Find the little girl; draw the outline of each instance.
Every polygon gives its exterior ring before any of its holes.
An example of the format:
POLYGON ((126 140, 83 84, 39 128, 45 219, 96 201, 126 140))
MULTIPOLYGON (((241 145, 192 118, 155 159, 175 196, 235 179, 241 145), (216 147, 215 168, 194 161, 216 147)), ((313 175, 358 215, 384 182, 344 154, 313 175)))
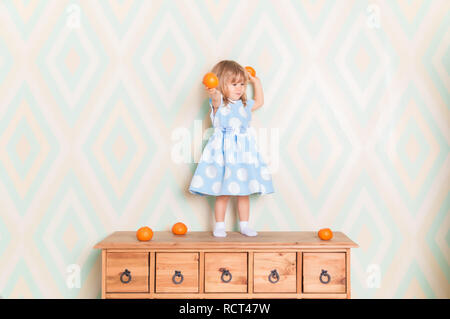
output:
POLYGON ((240 65, 233 61, 224 60, 215 65, 212 71, 219 78, 219 87, 211 89, 205 88, 210 97, 211 119, 214 130, 204 149, 199 163, 193 176, 189 189, 192 194, 216 196, 215 207, 215 225, 213 233, 215 237, 226 237, 224 220, 227 204, 230 196, 237 196, 240 225, 240 232, 247 236, 256 236, 257 232, 248 226, 249 214, 249 195, 254 193, 259 194, 268 194, 274 192, 270 173, 257 149, 255 135, 249 125, 253 111, 259 109, 264 103, 262 84, 258 77, 254 77, 240 65), (254 100, 246 98, 246 90, 248 82, 252 83, 254 87, 254 100))

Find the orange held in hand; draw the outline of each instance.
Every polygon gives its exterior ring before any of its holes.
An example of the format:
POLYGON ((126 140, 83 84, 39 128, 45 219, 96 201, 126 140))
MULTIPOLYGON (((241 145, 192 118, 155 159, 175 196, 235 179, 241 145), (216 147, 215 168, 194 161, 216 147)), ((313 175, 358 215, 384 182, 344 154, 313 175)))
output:
POLYGON ((252 67, 248 66, 246 66, 245 69, 250 73, 252 77, 255 77, 256 76, 256 72, 252 67))
POLYGON ((183 223, 179 222, 175 224, 174 224, 172 228, 173 235, 174 234, 178 235, 182 235, 186 234, 187 230, 187 226, 183 223))
POLYGON ((139 241, 147 241, 151 240, 153 236, 153 232, 152 229, 146 226, 139 228, 137 232, 136 231, 136 236, 139 241))
POLYGON ((328 240, 332 238, 333 237, 333 233, 332 233, 331 229, 328 228, 324 228, 324 229, 319 230, 318 235, 320 239, 324 240, 328 240))
POLYGON ((218 78, 217 77, 214 73, 210 72, 207 72, 203 78, 203 84, 208 88, 215 88, 218 86, 219 82, 218 78))

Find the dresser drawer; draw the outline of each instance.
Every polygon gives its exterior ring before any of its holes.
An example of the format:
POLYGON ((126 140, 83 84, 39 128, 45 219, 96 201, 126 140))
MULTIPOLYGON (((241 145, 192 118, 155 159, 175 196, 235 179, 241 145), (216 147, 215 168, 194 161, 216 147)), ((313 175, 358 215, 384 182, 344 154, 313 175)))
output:
POLYGON ((248 257, 247 253, 225 253, 205 253, 205 292, 209 293, 214 292, 240 292, 247 293, 247 261, 248 257))
POLYGON ((307 253, 303 253, 303 293, 346 293, 346 252, 339 253, 321 252, 309 252, 307 253))
POLYGON ((149 292, 149 254, 145 253, 109 252, 106 257, 106 292, 149 292))
POLYGON ((296 293, 296 253, 254 253, 254 266, 253 270, 254 278, 254 292, 258 293, 261 292, 284 292, 286 293, 291 292, 296 293))
POLYGON ((199 293, 199 253, 156 253, 156 277, 155 275, 156 289, 156 293, 182 293, 186 292, 193 293, 199 293))

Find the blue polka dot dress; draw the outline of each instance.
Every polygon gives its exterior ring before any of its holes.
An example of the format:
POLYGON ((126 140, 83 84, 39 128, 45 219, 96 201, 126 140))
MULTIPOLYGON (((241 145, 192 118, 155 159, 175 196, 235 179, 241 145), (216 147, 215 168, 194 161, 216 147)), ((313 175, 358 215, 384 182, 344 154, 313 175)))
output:
POLYGON ((274 193, 271 175, 267 166, 257 149, 254 129, 248 126, 251 120, 251 109, 255 100, 247 100, 245 108, 241 100, 234 101, 230 100, 229 105, 221 104, 215 114, 210 98, 211 116, 214 132, 208 140, 194 174, 189 189, 192 194, 217 196, 224 195, 242 196, 253 194, 267 194, 274 193))

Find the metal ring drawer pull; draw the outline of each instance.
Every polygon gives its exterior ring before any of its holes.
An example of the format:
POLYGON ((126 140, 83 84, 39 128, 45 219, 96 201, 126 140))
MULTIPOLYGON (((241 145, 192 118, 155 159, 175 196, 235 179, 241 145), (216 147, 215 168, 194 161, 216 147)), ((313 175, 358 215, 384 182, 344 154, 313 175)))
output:
POLYGON ((326 284, 330 283, 331 277, 327 272, 327 270, 323 270, 323 268, 319 278, 321 283, 326 284), (328 278, 327 279, 325 282, 322 278, 323 276, 328 278))
POLYGON ((227 283, 231 281, 232 277, 231 273, 229 272, 230 271, 224 268, 221 268, 218 270, 222 272, 221 279, 223 282, 227 283), (229 276, 229 279, 226 280, 224 277, 226 276, 229 276))
POLYGON ((124 269, 126 270, 121 274, 120 279, 121 282, 125 284, 129 283, 131 281, 132 277, 130 271, 128 269, 124 269), (126 279, 124 279, 124 276, 129 277, 126 279))
POLYGON ((268 277, 268 280, 272 283, 274 284, 278 282, 280 278, 280 277, 276 269, 275 269, 271 271, 268 277), (275 280, 271 279, 274 278, 275 280))
POLYGON ((172 280, 174 283, 175 284, 181 284, 183 282, 184 278, 184 277, 181 273, 181 271, 179 271, 175 270, 175 274, 173 275, 172 280), (178 281, 177 282, 176 277, 180 277, 180 280, 178 281))

